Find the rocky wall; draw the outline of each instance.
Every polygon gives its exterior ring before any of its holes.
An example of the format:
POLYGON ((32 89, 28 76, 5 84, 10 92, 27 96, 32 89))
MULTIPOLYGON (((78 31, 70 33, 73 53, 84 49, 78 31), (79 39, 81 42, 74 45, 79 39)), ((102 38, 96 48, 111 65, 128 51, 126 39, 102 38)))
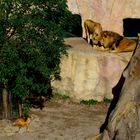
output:
MULTIPOLYGON (((109 30, 117 32, 121 34, 123 34, 123 19, 126 18, 140 18, 140 11, 139 9, 140 5, 140 1, 138 0, 68 0, 67 5, 68 3, 68 7, 74 14, 78 14, 81 15, 82 23, 82 28, 83 26, 83 22, 87 19, 91 19, 102 24, 103 28, 103 30, 109 30)), ((85 37, 84 28, 83 30, 83 37, 85 37)))
POLYGON ((73 38, 69 38, 65 39, 65 43, 69 46, 68 49, 68 56, 64 56, 61 61, 61 70, 60 77, 61 75, 61 80, 57 80, 53 81, 52 82, 53 91, 59 93, 67 95, 73 98, 73 99, 82 100, 86 100, 93 99, 99 101, 101 101, 105 98, 103 97, 112 98, 112 89, 117 83, 120 77, 123 70, 127 64, 132 54, 131 52, 127 53, 121 53, 117 54, 106 52, 97 51, 92 48, 84 39, 76 37, 71 37, 73 38))

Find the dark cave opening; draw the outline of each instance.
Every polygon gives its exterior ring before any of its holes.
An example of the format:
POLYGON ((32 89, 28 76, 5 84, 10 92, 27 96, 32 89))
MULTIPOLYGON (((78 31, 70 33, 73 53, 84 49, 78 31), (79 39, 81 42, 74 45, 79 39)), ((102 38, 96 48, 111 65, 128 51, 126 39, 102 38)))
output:
POLYGON ((67 24, 65 28, 66 33, 67 31, 66 37, 77 36, 78 37, 82 37, 82 20, 80 15, 78 14, 72 14, 69 18, 67 22, 67 24))
POLYGON ((140 33, 140 19, 136 18, 126 18, 124 19, 123 20, 123 35, 126 37, 137 37, 137 34, 140 33))

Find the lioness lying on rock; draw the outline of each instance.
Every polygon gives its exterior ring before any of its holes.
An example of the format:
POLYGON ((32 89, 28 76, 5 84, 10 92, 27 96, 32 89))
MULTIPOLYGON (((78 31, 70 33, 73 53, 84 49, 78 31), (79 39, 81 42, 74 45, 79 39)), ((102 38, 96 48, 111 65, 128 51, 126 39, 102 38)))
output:
POLYGON ((89 19, 87 19, 86 21, 85 19, 84 25, 86 37, 86 39, 88 42, 89 43, 90 43, 90 39, 92 39, 92 43, 94 44, 95 42, 95 44, 98 43, 94 41, 93 38, 97 38, 100 37, 100 34, 102 30, 102 28, 101 24, 93 21, 89 19), (92 38, 91 37, 92 35, 92 38))
POLYGON ((136 46, 136 42, 134 40, 126 38, 122 36, 115 32, 109 31, 102 31, 100 35, 101 35, 100 37, 96 38, 93 39, 97 41, 95 42, 99 42, 95 45, 99 46, 94 48, 97 50, 101 50, 104 51, 109 50, 109 52, 114 52, 118 53, 123 52, 130 52, 134 50, 136 46))

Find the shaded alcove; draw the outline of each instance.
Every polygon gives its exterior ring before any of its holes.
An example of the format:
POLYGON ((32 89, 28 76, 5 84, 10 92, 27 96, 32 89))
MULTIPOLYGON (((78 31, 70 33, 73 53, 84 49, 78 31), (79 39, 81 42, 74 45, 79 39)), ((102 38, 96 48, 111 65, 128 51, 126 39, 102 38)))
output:
POLYGON ((82 37, 82 20, 80 15, 78 14, 72 14, 68 19, 67 23, 65 27, 66 28, 64 28, 67 33, 66 37, 73 36, 82 37))
POLYGON ((123 20, 123 35, 127 37, 137 37, 137 33, 140 32, 140 19, 136 18, 126 18, 124 19, 123 20))

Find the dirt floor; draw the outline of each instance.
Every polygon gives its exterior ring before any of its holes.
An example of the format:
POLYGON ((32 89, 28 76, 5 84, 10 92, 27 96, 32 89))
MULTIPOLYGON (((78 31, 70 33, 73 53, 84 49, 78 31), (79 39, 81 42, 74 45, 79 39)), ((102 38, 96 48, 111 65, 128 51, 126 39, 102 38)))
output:
POLYGON ((30 132, 27 132, 25 128, 21 128, 19 132, 17 132, 19 128, 17 126, 13 126, 12 122, 11 121, 1 120, 0 123, 0 140, 83 140, 87 137, 89 137, 98 134, 99 130, 99 128, 104 121, 106 112, 107 112, 107 106, 105 103, 93 105, 86 105, 78 103, 74 103, 68 100, 53 100, 46 103, 45 104, 45 108, 44 106, 43 110, 37 109, 32 108, 31 111, 32 116, 32 120, 30 124, 30 132))

